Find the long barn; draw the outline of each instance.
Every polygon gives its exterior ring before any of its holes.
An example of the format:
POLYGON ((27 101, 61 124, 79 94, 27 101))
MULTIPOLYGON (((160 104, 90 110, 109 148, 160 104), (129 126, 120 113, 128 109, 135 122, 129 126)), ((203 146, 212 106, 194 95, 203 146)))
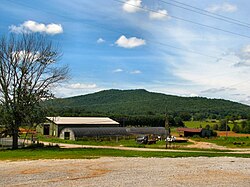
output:
POLYGON ((166 131, 164 127, 120 127, 119 123, 107 117, 47 117, 47 122, 42 124, 38 125, 37 129, 37 133, 47 135, 59 137, 62 139, 68 139, 75 140, 80 139, 84 137, 117 137, 121 136, 140 135, 150 135, 161 136, 166 137, 166 131))
POLYGON ((65 128, 84 128, 103 127, 119 127, 120 125, 119 123, 107 117, 47 117, 47 122, 39 125, 38 126, 36 130, 38 131, 36 132, 44 135, 48 135, 55 136, 59 137, 61 131, 65 128))

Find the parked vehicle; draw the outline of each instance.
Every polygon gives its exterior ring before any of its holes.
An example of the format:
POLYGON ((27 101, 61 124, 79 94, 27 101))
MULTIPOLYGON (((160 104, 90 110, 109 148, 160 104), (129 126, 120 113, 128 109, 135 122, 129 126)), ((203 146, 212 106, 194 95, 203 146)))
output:
POLYGON ((165 141, 171 142, 175 142, 176 141, 176 137, 174 136, 168 136, 165 141))
POLYGON ((136 138, 136 142, 140 144, 147 144, 148 142, 148 136, 140 136, 136 138))

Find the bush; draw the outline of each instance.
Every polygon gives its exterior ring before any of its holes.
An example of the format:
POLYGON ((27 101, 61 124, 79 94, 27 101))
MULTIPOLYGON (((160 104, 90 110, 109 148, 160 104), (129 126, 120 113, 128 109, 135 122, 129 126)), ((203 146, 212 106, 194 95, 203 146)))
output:
POLYGON ((238 133, 240 132, 240 126, 236 123, 235 123, 232 129, 233 132, 238 133))
POLYGON ((218 130, 219 129, 219 125, 218 124, 214 124, 213 126, 213 130, 218 130))
POLYGON ((200 136, 198 135, 194 135, 193 138, 200 138, 200 136))
POLYGON ((220 123, 218 130, 221 131, 227 131, 225 130, 230 131, 230 127, 227 125, 227 121, 225 120, 221 120, 220 123))
POLYGON ((210 128, 210 125, 207 124, 205 127, 206 130, 210 130, 211 126, 210 128))
POLYGON ((213 137, 217 137, 217 132, 216 131, 212 131, 212 135, 213 137))
POLYGON ((38 143, 34 144, 31 144, 26 147, 28 148, 43 148, 44 146, 44 144, 42 143, 38 143))

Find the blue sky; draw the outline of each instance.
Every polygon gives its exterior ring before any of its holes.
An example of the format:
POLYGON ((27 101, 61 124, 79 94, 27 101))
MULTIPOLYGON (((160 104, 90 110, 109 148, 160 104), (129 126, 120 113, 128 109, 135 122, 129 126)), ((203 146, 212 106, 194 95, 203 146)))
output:
POLYGON ((97 0, 93 1, 85 0, 32 0, 1 0, 0 11, 0 34, 5 35, 12 32, 17 34, 24 31, 29 32, 36 32, 46 34, 52 40, 59 43, 63 51, 62 64, 68 64, 71 70, 71 79, 67 82, 54 90, 57 97, 65 97, 90 93, 106 89, 146 89, 151 91, 183 96, 200 96, 212 98, 222 98, 243 103, 250 104, 250 79, 249 75, 250 65, 250 11, 250 5, 248 0, 232 0, 228 1, 214 0, 191 0, 187 1, 181 0, 97 0), (193 12, 197 11, 215 16, 219 14, 226 17, 219 17, 225 19, 230 18, 231 23, 193 12), (188 11, 191 7, 200 8, 188 11), (245 23, 242 27, 241 22, 245 23))

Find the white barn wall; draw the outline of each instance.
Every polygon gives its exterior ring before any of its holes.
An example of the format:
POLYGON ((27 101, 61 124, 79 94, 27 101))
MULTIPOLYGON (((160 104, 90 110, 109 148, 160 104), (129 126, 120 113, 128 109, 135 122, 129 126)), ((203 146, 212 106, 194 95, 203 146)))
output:
POLYGON ((65 129, 61 130, 59 137, 61 139, 65 139, 64 134, 65 132, 69 132, 70 134, 70 138, 68 139, 73 140, 75 140, 75 136, 73 131, 69 128, 63 128, 65 129))

